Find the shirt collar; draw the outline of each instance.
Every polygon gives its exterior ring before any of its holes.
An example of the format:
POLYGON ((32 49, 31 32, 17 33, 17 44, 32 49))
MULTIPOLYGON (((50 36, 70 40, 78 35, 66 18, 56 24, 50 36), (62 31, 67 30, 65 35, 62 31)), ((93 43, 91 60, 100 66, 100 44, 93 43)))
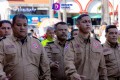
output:
MULTIPOLYGON (((14 42, 17 41, 21 41, 21 40, 13 35, 12 34, 12 38, 14 42)), ((27 39, 28 35, 24 40, 24 42, 27 42, 27 39)))
POLYGON ((56 43, 63 47, 65 47, 65 43, 60 42, 57 38, 55 41, 55 43, 56 43))
POLYGON ((88 38, 84 38, 84 36, 79 33, 78 36, 79 37, 81 42, 84 43, 90 43, 90 34, 88 38))
POLYGON ((117 42, 115 46, 114 47, 111 43, 107 41, 106 40, 105 45, 112 48, 116 48, 120 47, 120 44, 119 46, 117 42))

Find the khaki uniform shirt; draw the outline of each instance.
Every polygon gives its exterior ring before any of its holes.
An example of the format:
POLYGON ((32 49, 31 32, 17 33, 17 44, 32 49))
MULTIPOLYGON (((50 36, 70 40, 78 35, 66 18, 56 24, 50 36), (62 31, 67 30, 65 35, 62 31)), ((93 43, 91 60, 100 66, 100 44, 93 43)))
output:
MULTIPOLYGON (((51 72, 52 76, 52 80, 65 80, 66 76, 65 77, 64 63, 64 46, 66 45, 61 45, 59 41, 57 40, 52 43, 47 45, 45 48, 48 54, 48 56, 50 60, 51 63, 56 61, 59 62, 59 70, 56 70, 51 72)), ((66 44, 67 44, 67 43, 66 42, 66 44)))
POLYGON ((74 40, 72 40, 69 44, 69 46, 66 46, 65 55, 65 65, 66 73, 68 77, 72 76, 75 72, 76 75, 76 73, 83 76, 86 76, 86 79, 84 80, 107 80, 107 71, 106 69, 104 57, 102 52, 103 52, 102 46, 101 45, 98 41, 93 38, 89 38, 91 39, 85 41, 81 35, 79 33, 78 36, 75 37, 74 40), (86 42, 88 43, 85 43, 86 42))
POLYGON ((115 48, 110 46, 109 42, 105 42, 107 43, 103 44, 104 50, 104 55, 107 68, 108 76, 115 77, 120 77, 120 44, 118 44, 115 48))
POLYGON ((47 55, 44 49, 40 43, 39 40, 36 39, 31 37, 27 37, 22 45, 21 41, 16 38, 12 36, 10 37, 9 37, 1 41, 0 42, 0 71, 1 75, 5 75, 4 74, 5 71, 6 75, 11 75, 9 80, 51 80, 50 77, 50 73, 49 62, 47 56, 47 55), (40 79, 41 77, 42 75, 42 79, 40 79))

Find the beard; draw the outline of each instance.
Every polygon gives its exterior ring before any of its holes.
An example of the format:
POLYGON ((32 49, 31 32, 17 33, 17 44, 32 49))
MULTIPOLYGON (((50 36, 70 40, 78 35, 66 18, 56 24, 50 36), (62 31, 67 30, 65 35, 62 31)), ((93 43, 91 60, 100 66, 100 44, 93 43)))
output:
POLYGON ((57 36, 58 40, 63 41, 67 40, 67 35, 64 34, 60 36, 57 36))

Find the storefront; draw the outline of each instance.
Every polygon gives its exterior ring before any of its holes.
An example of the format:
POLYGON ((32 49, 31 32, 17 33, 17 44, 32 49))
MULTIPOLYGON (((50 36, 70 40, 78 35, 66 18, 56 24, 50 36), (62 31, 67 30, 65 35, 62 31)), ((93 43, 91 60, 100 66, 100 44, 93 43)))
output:
POLYGON ((46 8, 33 7, 29 6, 11 6, 12 10, 11 8, 11 15, 9 17, 11 21, 13 17, 16 13, 17 14, 22 13, 26 15, 28 19, 28 24, 31 25, 35 25, 39 22, 41 22, 43 18, 49 18, 48 11, 48 9, 46 8))
POLYGON ((43 18, 49 18, 49 0, 8 0, 10 8, 10 12, 9 19, 12 20, 12 19, 15 14, 19 14, 22 13, 26 15, 28 19, 28 24, 31 25, 36 25, 40 22, 41 22, 43 18))

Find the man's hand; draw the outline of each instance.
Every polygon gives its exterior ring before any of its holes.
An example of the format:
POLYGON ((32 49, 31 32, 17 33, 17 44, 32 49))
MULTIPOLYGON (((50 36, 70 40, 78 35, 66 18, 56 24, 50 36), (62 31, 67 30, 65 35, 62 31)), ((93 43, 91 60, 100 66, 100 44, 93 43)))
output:
POLYGON ((73 73, 70 77, 71 79, 69 80, 82 80, 80 77, 80 75, 76 73, 73 73))
POLYGON ((58 70, 59 68, 59 62, 52 62, 50 65, 51 69, 54 70, 58 70))

